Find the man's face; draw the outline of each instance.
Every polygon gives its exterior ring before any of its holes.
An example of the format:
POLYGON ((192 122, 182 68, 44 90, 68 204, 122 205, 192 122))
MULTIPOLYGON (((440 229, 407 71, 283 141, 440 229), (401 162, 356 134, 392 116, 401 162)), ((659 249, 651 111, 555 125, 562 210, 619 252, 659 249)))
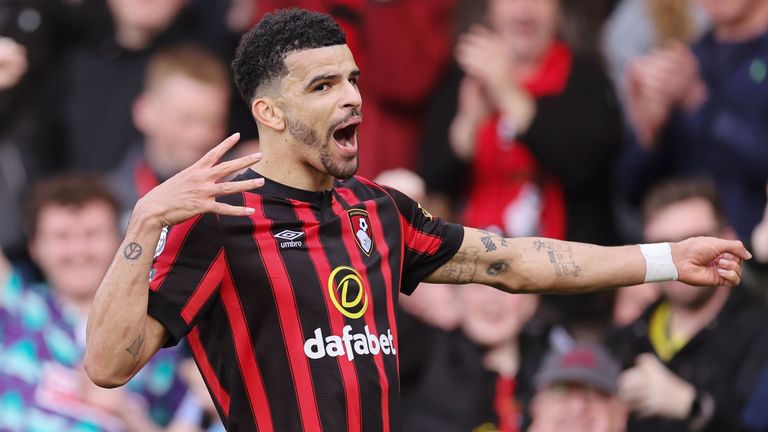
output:
POLYGON ((353 177, 358 165, 358 127, 362 119, 361 114, 362 100, 357 84, 359 73, 351 52, 345 44, 290 53, 284 60, 289 72, 282 82, 282 92, 278 104, 284 112, 287 128, 294 141, 294 150, 302 161, 319 172, 343 179, 353 177))
POLYGON ((484 285, 473 284, 460 287, 460 303, 463 309, 462 329, 469 338, 480 345, 491 347, 499 345, 514 339, 519 335, 523 327, 532 317, 538 304, 538 298, 531 294, 516 294, 512 295, 484 285))
POLYGON ((108 0, 108 4, 115 21, 122 25, 126 25, 147 31, 154 32, 161 32, 169 27, 182 8, 187 4, 188 0, 108 0))
MULTIPOLYGON (((698 236, 725 236, 724 231, 720 228, 714 211, 710 203, 702 198, 694 198, 669 205, 661 209, 651 216, 645 225, 644 232, 646 241, 650 243, 672 241, 679 241, 689 237, 698 236)), ((708 301, 715 292, 715 287, 696 287, 676 281, 659 283, 666 300, 677 306, 692 309, 696 309, 708 301)))
POLYGON ((560 11, 559 0, 490 0, 488 7, 488 19, 491 27, 501 35, 509 49, 515 57, 521 60, 536 60, 544 54, 557 35, 560 18, 560 11))
POLYGON ((140 119, 137 123, 145 136, 147 154, 151 164, 163 177, 170 177, 200 159, 203 155, 220 141, 226 130, 228 111, 229 89, 223 86, 201 82, 181 74, 177 74, 168 77, 143 94, 138 107, 140 119))
POLYGON ((80 299, 90 298, 94 295, 109 265, 120 242, 117 215, 108 204, 98 201, 93 201, 79 208, 50 205, 43 208, 38 217, 38 230, 30 245, 30 253, 36 263, 41 269, 46 278, 56 293, 70 297, 80 299))
POLYGON ((705 10, 716 27, 723 25, 731 25, 742 21, 748 18, 755 9, 756 5, 766 0, 700 0, 701 5, 705 10))
POLYGON ((549 386, 537 392, 532 404, 533 423, 529 431, 534 432, 624 432, 627 420, 627 407, 614 395, 608 395, 581 385, 564 383, 549 386))

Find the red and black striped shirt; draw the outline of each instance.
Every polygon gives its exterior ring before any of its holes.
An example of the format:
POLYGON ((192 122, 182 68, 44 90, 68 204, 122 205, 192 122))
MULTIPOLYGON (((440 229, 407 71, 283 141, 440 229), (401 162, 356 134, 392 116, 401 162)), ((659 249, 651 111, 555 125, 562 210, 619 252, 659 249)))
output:
MULTIPOLYGON (((167 328, 172 346, 185 335, 222 418, 229 431, 394 431, 400 428, 396 309, 399 291, 410 294, 421 280, 454 256, 463 239, 463 227, 435 219, 404 194, 357 177, 335 184, 333 191, 315 192, 296 189, 268 180, 262 188, 220 199, 228 204, 249 206, 256 210, 252 217, 232 217, 203 214, 171 228, 160 242, 150 284, 149 313, 167 328)), ((240 179, 260 177, 249 169, 240 179)))

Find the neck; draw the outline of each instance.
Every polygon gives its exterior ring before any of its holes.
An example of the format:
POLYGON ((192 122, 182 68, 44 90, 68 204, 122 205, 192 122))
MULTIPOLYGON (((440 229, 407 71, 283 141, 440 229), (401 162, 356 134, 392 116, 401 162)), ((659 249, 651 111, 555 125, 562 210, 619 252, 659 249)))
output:
POLYGON ((149 46, 155 35, 154 33, 134 26, 126 25, 122 25, 118 23, 116 26, 115 34, 118 44, 123 48, 131 50, 140 50, 149 46))
POLYGON ((515 61, 515 68, 518 78, 518 82, 524 82, 539 70, 544 60, 546 52, 534 57, 525 57, 527 58, 518 57, 515 61))
POLYGON ((82 319, 87 319, 94 296, 82 297, 69 296, 65 294, 57 293, 54 289, 55 296, 58 301, 67 308, 75 311, 82 319))
POLYGON ((297 158, 290 143, 286 141, 273 145, 269 145, 262 142, 260 149, 263 156, 261 161, 251 167, 252 169, 273 181, 295 188, 310 191, 324 191, 333 189, 333 177, 316 169, 307 162, 297 158))
POLYGON ((755 7, 755 10, 745 15, 744 17, 733 22, 716 25, 714 31, 716 39, 720 42, 730 43, 745 41, 759 36, 768 30, 768 2, 760 2, 759 6, 755 7))
POLYGON ((502 376, 509 377, 515 377, 519 368, 519 349, 517 339, 513 339, 509 341, 492 348, 485 354, 484 361, 485 368, 495 372, 502 376))
POLYGON ((168 156, 163 154, 162 150, 157 146, 153 145, 149 142, 145 142, 145 154, 146 162, 157 177, 161 180, 168 179, 180 171, 175 167, 173 163, 167 163, 163 161, 168 160, 168 156))
POLYGON ((688 337, 692 337, 714 320, 726 302, 731 289, 723 286, 717 288, 710 299, 700 307, 695 309, 691 309, 679 306, 671 305, 671 316, 670 329, 672 332, 682 334, 688 337))

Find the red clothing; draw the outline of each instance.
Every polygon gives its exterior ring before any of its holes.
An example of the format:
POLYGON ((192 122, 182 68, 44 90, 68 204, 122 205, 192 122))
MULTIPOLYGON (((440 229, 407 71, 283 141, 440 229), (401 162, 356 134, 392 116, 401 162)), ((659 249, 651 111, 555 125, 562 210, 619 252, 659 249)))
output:
POLYGON ((375 175, 384 170, 399 167, 415 169, 423 135, 425 106, 428 97, 435 87, 451 56, 453 42, 451 26, 455 0, 394 0, 389 2, 369 1, 364 23, 366 58, 362 81, 364 96, 364 124, 361 129, 361 148, 360 171, 361 175, 375 175))
MULTIPOLYGON (((186 337, 226 428, 231 431, 399 431, 401 408, 399 390, 399 351, 396 312, 398 293, 411 294, 421 280, 451 259, 463 241, 463 227, 430 217, 412 200, 396 190, 384 188, 358 176, 336 184, 333 190, 316 192, 298 189, 266 179, 263 187, 219 198, 221 202, 256 209, 252 217, 230 217, 206 213, 169 228, 157 251, 151 275, 148 312, 167 328, 170 346, 186 337)), ((247 169, 234 180, 259 179, 260 175, 247 169)))
MULTIPOLYGON (((482 228, 490 228, 511 236, 542 236, 561 239, 566 237, 566 212, 562 187, 559 181, 544 170, 527 147, 515 137, 515 133, 498 112, 482 124, 478 132, 475 156, 472 162, 472 183, 464 219, 466 225, 482 228)), ((571 51, 565 44, 559 42, 552 45, 540 68, 523 86, 533 97, 538 98, 560 94, 565 89, 571 69, 573 57, 571 51)))
POLYGON ((498 428, 500 432, 520 432, 520 420, 522 416, 521 410, 521 406, 515 395, 515 390, 517 383, 516 377, 508 377, 498 376, 496 384, 496 392, 494 400, 494 408, 499 420, 498 428))
POLYGON ((133 181, 137 199, 144 196, 161 183, 160 180, 144 158, 137 160, 133 169, 133 181))

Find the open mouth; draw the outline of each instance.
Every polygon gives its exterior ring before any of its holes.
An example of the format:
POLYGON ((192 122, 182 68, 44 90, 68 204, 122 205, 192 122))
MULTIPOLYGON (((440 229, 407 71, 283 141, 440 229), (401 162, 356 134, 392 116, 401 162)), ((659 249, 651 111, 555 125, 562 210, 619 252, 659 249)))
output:
POLYGON ((333 138, 341 149, 345 154, 354 155, 357 151, 357 133, 360 123, 359 118, 346 122, 333 132, 333 138))

